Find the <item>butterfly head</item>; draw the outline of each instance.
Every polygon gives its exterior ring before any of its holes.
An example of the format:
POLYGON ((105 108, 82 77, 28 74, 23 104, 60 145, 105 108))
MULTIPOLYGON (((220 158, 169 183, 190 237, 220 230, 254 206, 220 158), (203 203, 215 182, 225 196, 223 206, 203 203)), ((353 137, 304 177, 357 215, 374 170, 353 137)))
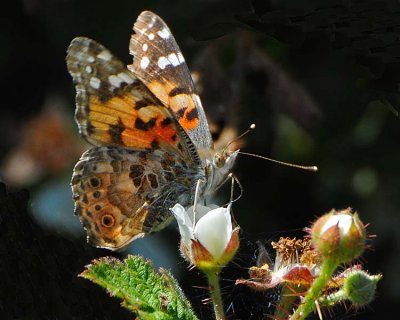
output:
POLYGON ((232 150, 235 143, 239 141, 244 136, 248 133, 255 128, 255 124, 251 124, 249 128, 245 132, 240 135, 236 137, 228 143, 220 150, 214 152, 211 158, 212 160, 207 160, 206 170, 209 177, 208 188, 206 189, 212 191, 207 193, 211 193, 217 189, 225 182, 227 177, 231 171, 234 165, 237 156, 240 152, 240 149, 232 150))
POLYGON ((233 151, 225 149, 216 152, 211 159, 206 161, 206 174, 208 177, 208 181, 205 192, 206 195, 210 195, 216 190, 225 182, 227 177, 231 171, 234 165, 239 150, 233 151))
POLYGON ((255 124, 251 124, 249 128, 244 132, 230 141, 230 142, 226 144, 224 148, 223 148, 219 151, 215 152, 213 156, 213 163, 215 168, 221 168, 219 169, 225 168, 228 172, 233 166, 236 158, 239 153, 238 144, 237 144, 240 140, 242 138, 248 133, 252 130, 255 129, 255 124), (232 147, 233 149, 236 142, 236 150, 232 151, 232 147))
POLYGON ((227 149, 223 149, 222 151, 216 152, 215 153, 213 157, 213 166, 218 169, 224 169, 224 167, 227 171, 231 170, 233 166, 239 150, 232 151, 227 149))

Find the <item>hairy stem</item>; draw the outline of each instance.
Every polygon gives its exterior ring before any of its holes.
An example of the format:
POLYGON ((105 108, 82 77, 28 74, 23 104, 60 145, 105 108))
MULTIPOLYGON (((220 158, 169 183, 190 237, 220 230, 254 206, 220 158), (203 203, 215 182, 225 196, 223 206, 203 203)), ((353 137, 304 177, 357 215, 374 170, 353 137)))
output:
POLYGON ((347 297, 344 291, 345 290, 338 290, 338 291, 325 297, 321 297, 319 300, 319 304, 324 307, 327 306, 332 306, 342 301, 346 300, 347 297))
POLYGON ((205 272, 205 273, 208 279, 209 285, 210 295, 213 305, 216 320, 225 320, 225 316, 224 312, 222 299, 220 286, 219 283, 219 270, 212 270, 205 272))
POLYGON ((333 273, 337 266, 337 263, 336 263, 330 259, 326 259, 323 263, 320 276, 314 281, 306 296, 304 301, 298 308, 295 313, 291 316, 290 320, 294 320, 305 319, 309 314, 315 310, 315 302, 320 298, 322 291, 324 287, 331 278, 333 273))

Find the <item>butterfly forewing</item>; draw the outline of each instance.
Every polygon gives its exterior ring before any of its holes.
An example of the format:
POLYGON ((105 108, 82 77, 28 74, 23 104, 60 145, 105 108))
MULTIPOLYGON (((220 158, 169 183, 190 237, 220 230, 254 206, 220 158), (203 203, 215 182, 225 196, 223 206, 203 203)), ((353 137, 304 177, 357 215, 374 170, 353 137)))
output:
POLYGON ((176 121, 170 110, 163 105, 134 74, 133 74, 114 56, 105 47, 90 39, 82 37, 73 39, 68 49, 67 60, 67 66, 76 86, 77 93, 76 100, 76 119, 82 136, 93 145, 102 146, 115 146, 126 147, 139 150, 160 148, 159 147, 176 149, 178 153, 186 150, 179 145, 186 142, 177 126, 176 121))
POLYGON ((161 18, 153 13, 148 11, 144 11, 139 16, 134 26, 135 33, 132 35, 130 43, 130 52, 134 56, 133 65, 127 67, 145 84, 146 84, 153 94, 166 106, 171 108, 180 124, 189 136, 198 149, 210 149, 212 146, 212 140, 205 115, 199 97, 195 92, 194 85, 189 71, 182 54, 169 28, 161 18))

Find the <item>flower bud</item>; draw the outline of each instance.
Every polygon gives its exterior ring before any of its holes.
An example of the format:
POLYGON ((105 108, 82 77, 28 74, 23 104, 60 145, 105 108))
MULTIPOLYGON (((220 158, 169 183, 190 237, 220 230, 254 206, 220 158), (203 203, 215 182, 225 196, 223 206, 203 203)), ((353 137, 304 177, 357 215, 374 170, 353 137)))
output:
POLYGON ((332 210, 317 220, 312 227, 311 232, 311 237, 313 245, 321 254, 325 258, 333 259, 338 263, 344 263, 349 262, 361 255, 365 247, 366 235, 365 227, 358 217, 357 213, 352 214, 351 207, 340 211, 332 210))
POLYGON ((343 287, 343 291, 346 298, 350 301, 357 307, 361 307, 366 305, 370 303, 373 299, 375 295, 377 282, 383 277, 380 275, 370 275, 366 272, 362 270, 356 270, 351 272, 345 277, 343 287))
POLYGON ((200 269, 205 270, 213 269, 225 266, 234 257, 239 245, 239 227, 233 228, 230 213, 230 204, 227 208, 219 207, 213 205, 208 207, 197 205, 195 214, 192 206, 187 210, 179 204, 176 204, 171 210, 177 220, 181 236, 181 251, 183 256, 191 263, 200 269))

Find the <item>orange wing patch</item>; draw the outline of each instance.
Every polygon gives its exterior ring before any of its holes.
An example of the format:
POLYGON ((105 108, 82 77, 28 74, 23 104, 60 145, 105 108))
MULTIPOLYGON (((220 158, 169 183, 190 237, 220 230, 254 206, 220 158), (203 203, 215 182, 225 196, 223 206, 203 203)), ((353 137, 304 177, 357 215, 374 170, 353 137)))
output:
POLYGON ((170 107, 176 116, 177 119, 180 124, 186 131, 194 129, 198 126, 199 120, 197 108, 194 100, 196 96, 195 94, 187 93, 185 89, 177 87, 174 83, 167 81, 163 83, 155 80, 148 84, 150 91, 166 105, 170 107))
POLYGON ((147 149, 156 148, 161 144, 167 144, 175 147, 179 141, 175 124, 168 111, 163 106, 159 106, 145 100, 139 100, 132 94, 127 92, 122 95, 115 96, 103 102, 98 96, 90 96, 88 109, 85 110, 88 114, 77 114, 77 119, 79 123, 87 121, 88 140, 96 142, 100 142, 109 145, 116 145, 129 147, 139 149, 147 149), (80 119, 81 115, 84 118, 80 119))

